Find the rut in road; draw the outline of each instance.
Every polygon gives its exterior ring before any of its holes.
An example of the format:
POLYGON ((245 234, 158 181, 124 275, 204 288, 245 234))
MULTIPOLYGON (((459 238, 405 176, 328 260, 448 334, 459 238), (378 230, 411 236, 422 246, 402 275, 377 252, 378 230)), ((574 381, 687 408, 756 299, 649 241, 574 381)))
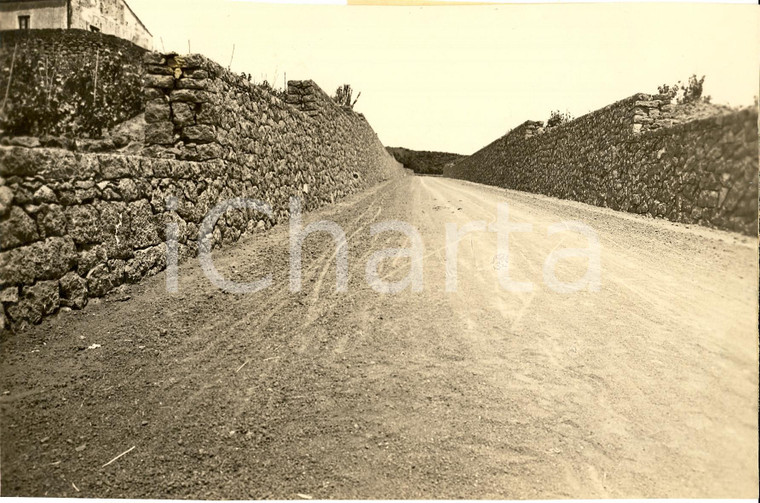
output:
MULTIPOLYGON (((2 441, 3 495, 210 498, 295 498, 299 493, 321 498, 519 498, 752 497, 757 495, 757 428, 756 251, 749 239, 737 235, 652 220, 575 203, 440 178, 411 176, 383 184, 304 217, 303 225, 322 219, 338 222, 348 236, 349 280, 347 292, 335 292, 335 246, 326 234, 312 234, 303 245, 303 291, 290 293, 287 225, 250 237, 214 255, 217 268, 228 278, 247 282, 271 272, 273 286, 253 294, 231 296, 214 288, 194 260, 180 266, 178 294, 166 293, 163 274, 131 288, 128 302, 103 301, 78 312, 63 313, 2 344, 2 441), (369 234, 372 223, 398 219, 418 228, 424 243, 424 290, 378 295, 365 281, 365 265, 375 251, 411 245, 402 233, 369 234), (544 261, 557 249, 587 246, 584 237, 571 233, 547 234, 548 225, 572 220, 590 225, 600 237, 602 266, 599 292, 556 293, 542 284, 544 261), (514 234, 510 241, 510 272, 514 280, 534 283, 531 292, 508 293, 498 284, 496 234, 470 231, 458 243, 457 291, 446 292, 446 223, 495 222, 498 202, 508 203, 510 221, 533 224, 533 231, 514 234), (102 465, 132 446, 136 448, 106 467, 102 465)), ((382 261, 379 273, 389 281, 402 279, 410 269, 408 258, 382 261)), ((559 262, 556 276, 571 282, 586 271, 583 259, 559 262)))

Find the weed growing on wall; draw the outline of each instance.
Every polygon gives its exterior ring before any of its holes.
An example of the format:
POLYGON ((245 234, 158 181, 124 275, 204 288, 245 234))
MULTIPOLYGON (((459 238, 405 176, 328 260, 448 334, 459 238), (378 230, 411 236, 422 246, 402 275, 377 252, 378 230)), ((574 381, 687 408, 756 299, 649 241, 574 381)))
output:
POLYGON ((559 109, 551 112, 550 116, 546 123, 547 127, 552 127, 557 126, 571 121, 575 118, 568 112, 560 112, 559 109))
POLYGON ((672 100, 679 104, 685 104, 702 102, 706 103, 710 103, 711 99, 710 95, 703 95, 704 87, 704 83, 706 76, 699 77, 695 74, 689 77, 688 81, 685 85, 680 81, 674 85, 663 84, 658 87, 658 92, 662 95, 668 96, 672 100))
POLYGON ((361 94, 361 92, 358 93, 355 99, 354 98, 352 102, 352 98, 353 90, 349 84, 344 84, 336 89, 335 96, 334 94, 333 99, 338 105, 351 108, 353 109, 361 94))

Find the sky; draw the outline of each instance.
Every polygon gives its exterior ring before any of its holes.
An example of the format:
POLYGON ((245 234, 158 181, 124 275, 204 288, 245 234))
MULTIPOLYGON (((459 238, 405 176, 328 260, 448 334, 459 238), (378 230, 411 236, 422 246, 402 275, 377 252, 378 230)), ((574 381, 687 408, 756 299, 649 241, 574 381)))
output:
POLYGON ((365 115, 385 145, 471 154, 526 120, 546 120, 553 109, 579 116, 639 92, 655 93, 659 84, 686 81, 691 74, 706 75, 705 90, 717 104, 750 105, 759 93, 760 10, 756 5, 706 4, 522 4, 408 7, 269 4, 240 0, 127 0, 152 33, 157 50, 201 53, 237 72, 251 73, 257 82, 266 79, 283 88, 284 79, 312 79, 330 95, 344 82, 361 94, 355 109, 365 115))

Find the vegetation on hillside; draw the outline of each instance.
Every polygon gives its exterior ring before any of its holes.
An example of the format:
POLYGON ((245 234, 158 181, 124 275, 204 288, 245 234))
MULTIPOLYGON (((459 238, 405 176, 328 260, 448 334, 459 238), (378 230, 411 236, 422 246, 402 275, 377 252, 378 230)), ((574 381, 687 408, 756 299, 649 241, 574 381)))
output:
POLYGON ((399 162, 403 164, 406 168, 411 169, 416 173, 421 174, 443 174, 443 168, 446 164, 454 162, 466 156, 453 153, 426 151, 416 151, 400 147, 386 147, 387 151, 399 162))

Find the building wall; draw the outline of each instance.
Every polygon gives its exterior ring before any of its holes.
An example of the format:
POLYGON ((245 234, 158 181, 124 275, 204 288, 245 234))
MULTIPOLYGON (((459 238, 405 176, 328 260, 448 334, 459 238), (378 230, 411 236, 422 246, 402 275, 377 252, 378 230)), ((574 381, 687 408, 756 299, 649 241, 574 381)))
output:
POLYGON ((24 15, 30 16, 30 29, 37 29, 49 28, 58 29, 67 29, 67 4, 66 0, 39 0, 37 1, 28 1, 4 2, 0 3, 0 30, 15 30, 19 29, 19 24, 18 17, 24 15))
POLYGON ((150 33, 129 7, 124 0, 71 0, 72 17, 70 27, 79 29, 90 30, 91 26, 98 28, 102 33, 111 34, 129 40, 138 45, 147 49, 153 49, 153 39, 150 33))

